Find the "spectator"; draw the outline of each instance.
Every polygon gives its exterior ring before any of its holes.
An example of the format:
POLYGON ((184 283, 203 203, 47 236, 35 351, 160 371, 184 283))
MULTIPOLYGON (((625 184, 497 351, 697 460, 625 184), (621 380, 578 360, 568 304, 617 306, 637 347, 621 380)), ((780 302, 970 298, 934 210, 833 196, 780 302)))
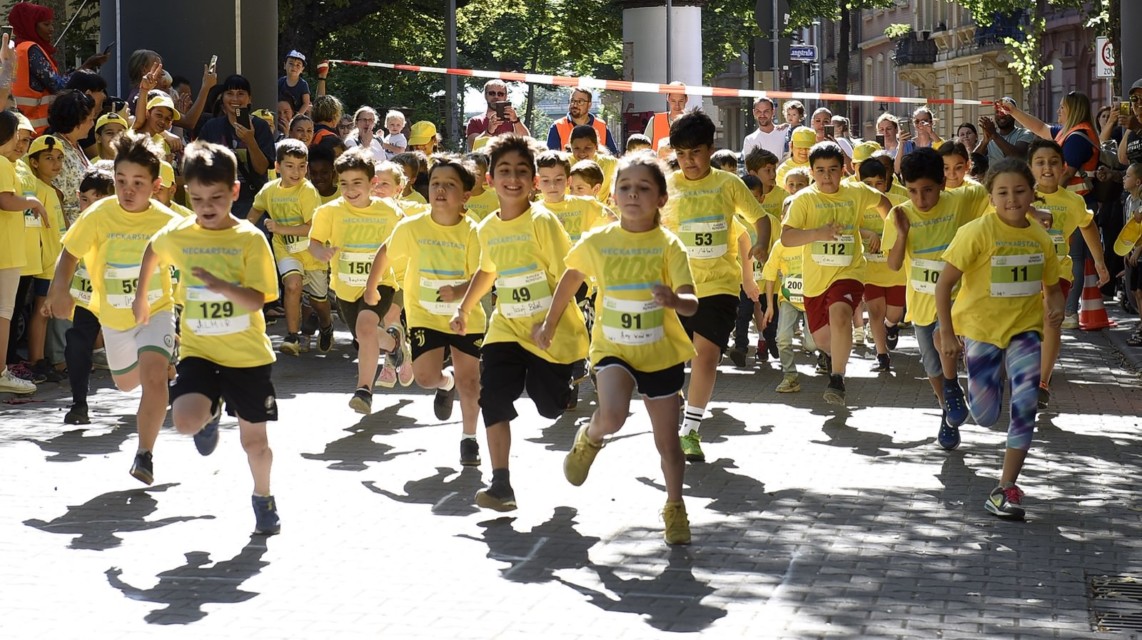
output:
POLYGON ((828 109, 823 107, 815 110, 811 118, 810 124, 812 128, 817 136, 817 142, 821 142, 826 140, 825 130, 824 127, 832 122, 832 112, 828 109))
POLYGON ((69 227, 78 217, 81 209, 78 197, 78 187, 89 164, 87 157, 80 146, 80 142, 87 137, 95 122, 94 100, 84 92, 74 90, 59 94, 51 104, 47 117, 50 133, 64 141, 62 170, 51 183, 60 191, 64 215, 69 227))
POLYGON ((748 155, 753 149, 759 147, 772 153, 780 159, 785 153, 785 129, 789 126, 785 124, 779 125, 774 122, 775 108, 775 103, 771 98, 762 97, 755 99, 752 112, 758 127, 755 131, 747 135, 743 142, 743 157, 748 155))
POLYGON ((128 63, 128 74, 131 88, 126 99, 129 104, 135 104, 139 91, 139 84, 145 75, 154 69, 155 65, 162 63, 162 58, 157 52, 147 49, 138 49, 129 56, 128 63))
POLYGON ((222 114, 208 121, 202 126, 200 140, 220 144, 233 151, 237 159, 238 169, 239 195, 232 208, 234 214, 240 218, 245 218, 257 193, 267 181, 267 171, 272 165, 272 159, 276 157, 273 140, 273 133, 269 125, 259 118, 250 118, 250 128, 237 121, 237 111, 241 108, 249 109, 252 98, 251 84, 242 75, 231 75, 220 85, 222 114))
MULTIPOLYGON (((1023 128, 1019 127, 1010 112, 1001 109, 997 103, 995 119, 985 116, 981 116, 978 121, 982 136, 974 150, 977 153, 986 153, 990 165, 996 163, 1008 157, 1026 158, 1027 150, 1030 143, 1034 138, 1034 134, 1023 128)), ((1006 96, 1003 100, 1014 105, 1016 101, 1006 96)))
MULTIPOLYGON (((684 93, 672 93, 666 95, 667 112, 655 114, 647 124, 643 134, 651 140, 652 148, 656 151, 660 148, 660 143, 664 138, 668 139, 670 127, 673 122, 682 116, 688 102, 688 96, 684 93)), ((669 85, 685 88, 685 84, 679 81, 674 81, 669 85)))
POLYGON ((506 133, 514 133, 521 136, 530 137, 530 132, 520 119, 514 107, 509 104, 504 107, 505 118, 500 120, 493 105, 498 102, 508 102, 508 91, 506 83, 498 79, 493 79, 485 83, 483 91, 487 109, 484 115, 472 117, 466 124, 465 133, 468 150, 474 150, 473 145, 477 137, 483 136, 492 137, 506 133))
POLYGON ((618 151, 612 135, 605 122, 590 113, 590 109, 592 102, 592 93, 584 89, 578 88, 573 90, 569 104, 568 114, 551 125, 547 141, 547 145, 549 149, 560 151, 565 150, 570 141, 572 130, 577 126, 590 126, 594 128, 599 140, 603 141, 612 156, 618 156, 618 151))
POLYGON ((784 148, 782 154, 776 154, 781 157, 790 152, 790 143, 793 130, 802 125, 805 115, 805 107, 799 100, 789 100, 784 103, 782 108, 785 121, 785 131, 784 148))
POLYGON ((333 150, 335 159, 346 149, 343 140, 339 133, 339 124, 343 115, 343 106, 339 99, 334 96, 324 95, 317 98, 314 102, 311 114, 313 120, 314 134, 309 146, 322 146, 333 150))
POLYGON ((306 64, 306 57, 297 50, 291 50, 287 55, 283 65, 284 75, 278 79, 278 95, 289 99, 293 112, 297 114, 309 114, 312 105, 309 85, 301 76, 306 64))
POLYGON ((377 139, 375 132, 375 128, 377 121, 377 113, 372 107, 362 106, 356 112, 353 118, 356 128, 351 131, 344 141, 347 148, 353 148, 359 146, 369 149, 374 159, 378 163, 387 159, 386 152, 382 145, 382 141, 377 139))
POLYGON ((964 122, 957 128, 957 140, 961 143, 969 150, 974 150, 978 144, 979 140, 978 131, 975 126, 969 122, 964 122))
POLYGON ((1118 146, 1118 159, 1120 164, 1127 166, 1137 163, 1142 163, 1142 77, 1134 82, 1130 90, 1128 98, 1131 110, 1130 115, 1118 115, 1118 125, 1123 129, 1122 137, 1118 146))

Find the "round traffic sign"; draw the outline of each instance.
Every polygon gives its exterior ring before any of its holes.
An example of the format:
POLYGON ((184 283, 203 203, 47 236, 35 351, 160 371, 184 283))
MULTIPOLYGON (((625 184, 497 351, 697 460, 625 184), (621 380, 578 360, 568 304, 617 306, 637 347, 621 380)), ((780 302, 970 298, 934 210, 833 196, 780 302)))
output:
POLYGON ((1108 39, 1101 48, 1100 55, 1103 64, 1113 67, 1115 64, 1115 59, 1113 47, 1110 41, 1108 39))

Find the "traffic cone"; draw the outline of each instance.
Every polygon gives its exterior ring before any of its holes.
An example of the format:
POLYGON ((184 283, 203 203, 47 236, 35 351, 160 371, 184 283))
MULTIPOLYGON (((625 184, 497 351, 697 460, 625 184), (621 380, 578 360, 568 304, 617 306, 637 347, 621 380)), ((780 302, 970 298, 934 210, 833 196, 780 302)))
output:
POLYGON ((1098 284, 1098 276, 1092 260, 1088 258, 1085 262, 1083 287, 1080 301, 1079 324, 1081 330, 1089 331, 1118 326, 1109 319, 1103 303, 1103 296, 1098 284))

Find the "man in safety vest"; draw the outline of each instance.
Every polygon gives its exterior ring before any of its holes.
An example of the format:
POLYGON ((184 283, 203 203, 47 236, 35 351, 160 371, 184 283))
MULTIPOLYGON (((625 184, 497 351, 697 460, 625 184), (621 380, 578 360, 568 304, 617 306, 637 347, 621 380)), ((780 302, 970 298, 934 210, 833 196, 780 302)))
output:
POLYGON ((600 141, 605 141, 605 145, 614 157, 618 155, 618 150, 612 135, 605 122, 589 113, 592 101, 592 92, 577 87, 572 93, 569 105, 568 115, 556 121, 551 125, 547 141, 547 147, 553 150, 564 151, 569 143, 572 130, 577 126, 584 125, 594 127, 600 141))
MULTIPOLYGON (((661 141, 669 136, 670 125, 684 113, 689 97, 684 93, 669 93, 666 97, 668 111, 664 113, 655 113, 647 125, 644 133, 651 141, 652 147, 655 151, 659 150, 661 141)), ((678 81, 670 82, 670 86, 685 87, 684 83, 678 81)))

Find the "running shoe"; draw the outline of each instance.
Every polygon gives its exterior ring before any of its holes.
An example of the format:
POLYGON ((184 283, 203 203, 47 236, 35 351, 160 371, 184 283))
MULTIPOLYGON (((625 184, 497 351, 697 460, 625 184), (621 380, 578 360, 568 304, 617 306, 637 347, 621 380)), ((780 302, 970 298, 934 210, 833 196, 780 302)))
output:
POLYGON ((819 374, 827 375, 831 373, 831 358, 824 351, 817 351, 817 361, 815 367, 815 372, 819 374))
POLYGON ((959 427, 953 426, 949 424, 946 418, 946 412, 941 417, 941 421, 937 439, 940 446, 947 451, 955 450, 961 443, 961 437, 959 427))
POLYGON ((17 364, 8 366, 6 371, 14 377, 31 383, 34 385, 42 383, 46 380, 46 376, 39 375, 26 363, 21 362, 17 364))
POLYGON ((604 445, 591 442, 587 435, 589 422, 586 422, 577 432, 572 448, 565 458, 563 466, 565 478, 574 486, 579 486, 584 483, 595 458, 604 445))
POLYGON ((64 423, 72 425, 86 425, 91 423, 88 411, 88 406, 85 404, 73 404, 68 410, 64 417, 64 423))
POLYGON ((263 497, 254 495, 252 498, 252 504, 256 520, 256 525, 254 533, 257 535, 274 535, 280 533, 280 519, 276 507, 276 501, 273 496, 267 496, 263 497))
POLYGON ((670 545, 689 545, 691 541, 691 534, 687 515, 684 503, 680 502, 667 502, 663 509, 662 514, 665 525, 664 538, 665 542, 670 545))
POLYGON ((795 374, 786 374, 779 385, 774 390, 779 393, 795 393, 800 391, 801 389, 798 376, 795 374))
POLYGON ((46 359, 42 359, 35 364, 32 369, 38 377, 43 376, 44 382, 53 383, 58 383, 68 378, 66 370, 59 370, 50 364, 46 359))
POLYGON ((393 359, 391 354, 383 354, 383 361, 377 377, 374 383, 375 386, 385 388, 392 388, 397 384, 398 378, 398 371, 393 365, 392 361, 393 359))
POLYGON ((216 406, 213 414, 207 424, 197 433, 193 437, 194 443, 201 456, 209 456, 215 449, 219 440, 219 429, 222 410, 222 403, 219 401, 216 406))
POLYGON ((296 356, 300 354, 300 334, 288 334, 279 346, 279 351, 285 354, 296 356))
MULTIPOLYGON (((454 402, 456 394, 456 383, 453 373, 453 386, 450 390, 437 389, 434 400, 434 412, 437 419, 442 421, 446 421, 450 419, 452 415, 454 402)), ((451 372, 451 368, 445 371, 451 372)))
POLYGON ((1038 408, 1041 410, 1048 408, 1050 401, 1050 393, 1048 385, 1041 382, 1038 391, 1038 408))
POLYGON ((1022 503, 1024 493, 1016 485, 1005 488, 998 486, 991 491, 985 503, 985 508, 990 512, 998 517, 1010 519, 1022 519, 1026 516, 1022 503))
POLYGON ((585 359, 571 363, 571 383, 577 385, 589 378, 590 373, 589 362, 585 359))
POLYGON ((891 371, 891 362, 888 354, 877 354, 877 358, 876 361, 871 368, 871 371, 879 373, 887 373, 891 371))
POLYGON ((506 512, 515 510, 517 506, 513 490, 509 483, 498 483, 493 481, 489 486, 477 492, 475 497, 477 505, 482 508, 494 510, 500 512, 506 512))
POLYGON ((688 433, 680 436, 680 444, 686 460, 690 462, 705 462, 705 457, 700 445, 700 437, 699 432, 693 430, 688 433))
POLYGON ((1061 325, 1061 329, 1075 329, 1079 328, 1079 320, 1077 314, 1070 314, 1065 316, 1061 325))
POLYGON ((775 340, 768 342, 768 352, 770 356, 775 360, 779 360, 779 350, 775 340))
POLYGON ((403 388, 411 385, 415 378, 412 366, 412 357, 410 349, 403 327, 397 325, 385 329, 394 340, 396 347, 391 355, 393 367, 396 371, 396 379, 403 388))
POLYGON ((952 426, 957 427, 965 423, 969 415, 969 411, 965 399, 963 391, 959 384, 958 380, 949 380, 945 379, 943 383, 944 397, 944 408, 947 418, 947 422, 952 426))
POLYGON ((318 350, 322 353, 327 353, 332 349, 334 341, 334 328, 331 323, 328 327, 320 328, 318 335, 318 350))
POLYGON ((755 357, 758 363, 762 363, 767 361, 770 351, 767 341, 763 338, 760 338, 757 344, 756 349, 755 357))
POLYGON ((37 389, 36 385, 31 381, 15 376, 11 367, 7 367, 0 375, 0 392, 20 394, 29 394, 34 393, 37 389))
POLYGON ((153 454, 149 451, 141 451, 136 454, 132 465, 129 471, 130 475, 147 485, 153 484, 153 454))
POLYGON ((480 451, 478 441, 474 438, 462 438, 460 445, 460 461, 462 466, 479 466, 481 462, 480 451))
POLYGON ((570 388, 566 405, 566 410, 573 410, 577 408, 579 397, 579 384, 573 384, 570 388))
POLYGON ((370 415, 372 410, 372 394, 368 389, 360 388, 355 391, 349 402, 349 406, 358 413, 365 415, 370 415))
POLYGON ((840 374, 830 374, 830 381, 823 395, 824 400, 830 404, 844 406, 845 402, 846 391, 843 376, 840 374))
POLYGON ((890 351, 896 349, 899 339, 900 325, 898 323, 890 326, 886 324, 886 338, 887 346, 890 351))
POLYGON ((854 328, 852 334, 852 341, 854 345, 863 346, 865 343, 865 336, 863 328, 854 328))
POLYGON ((728 351, 728 355, 734 366, 741 368, 746 366, 747 350, 741 347, 734 347, 728 351))

